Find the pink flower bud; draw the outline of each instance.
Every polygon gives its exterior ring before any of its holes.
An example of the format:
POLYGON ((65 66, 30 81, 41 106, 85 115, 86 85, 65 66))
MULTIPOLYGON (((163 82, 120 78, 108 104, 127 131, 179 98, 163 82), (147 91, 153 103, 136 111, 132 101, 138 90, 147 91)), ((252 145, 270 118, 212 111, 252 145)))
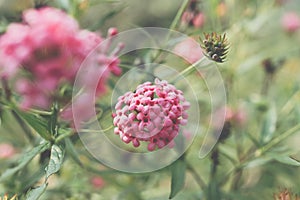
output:
POLYGON ((118 34, 118 32, 117 28, 113 27, 111 27, 110 29, 109 27, 108 34, 110 36, 114 36, 118 34))

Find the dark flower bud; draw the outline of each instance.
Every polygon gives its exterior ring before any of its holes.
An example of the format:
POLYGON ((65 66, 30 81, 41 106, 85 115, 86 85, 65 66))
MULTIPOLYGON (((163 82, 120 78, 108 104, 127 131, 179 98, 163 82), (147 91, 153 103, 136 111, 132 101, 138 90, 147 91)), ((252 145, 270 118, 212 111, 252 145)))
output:
POLYGON ((209 58, 215 61, 216 62, 223 63, 226 58, 226 56, 228 52, 229 47, 228 46, 228 42, 226 36, 226 34, 220 35, 219 35, 214 32, 210 34, 204 33, 204 37, 206 37, 202 40, 200 37, 202 44, 201 46, 204 51, 204 54, 209 58))

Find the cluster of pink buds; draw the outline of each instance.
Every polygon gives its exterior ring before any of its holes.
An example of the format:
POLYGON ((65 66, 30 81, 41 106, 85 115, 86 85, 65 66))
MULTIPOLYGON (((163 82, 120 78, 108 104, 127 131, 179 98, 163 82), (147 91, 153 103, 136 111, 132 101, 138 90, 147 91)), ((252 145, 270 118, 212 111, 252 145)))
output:
POLYGON ((138 86, 134 92, 128 92, 122 96, 119 97, 115 109, 116 110, 113 114, 113 122, 115 127, 115 131, 126 144, 132 142, 134 147, 138 147, 140 145, 140 141, 148 142, 148 150, 153 151, 156 147, 161 148, 169 144, 172 145, 174 141, 172 140, 178 135, 179 131, 180 125, 186 125, 188 117, 187 110, 190 106, 190 103, 186 101, 183 95, 183 92, 177 89, 166 81, 161 81, 156 79, 154 85, 150 82, 146 82, 138 86))

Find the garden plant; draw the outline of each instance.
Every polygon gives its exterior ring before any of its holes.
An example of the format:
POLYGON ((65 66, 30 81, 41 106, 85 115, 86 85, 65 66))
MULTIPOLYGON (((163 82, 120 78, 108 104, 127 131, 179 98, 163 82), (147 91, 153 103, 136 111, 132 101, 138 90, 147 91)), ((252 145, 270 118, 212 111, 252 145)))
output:
POLYGON ((300 192, 300 0, 70 0, 0 0, 0 200, 50 200, 55 199, 80 200, 84 199, 99 200, 162 200, 166 199, 189 200, 300 200, 300 192))

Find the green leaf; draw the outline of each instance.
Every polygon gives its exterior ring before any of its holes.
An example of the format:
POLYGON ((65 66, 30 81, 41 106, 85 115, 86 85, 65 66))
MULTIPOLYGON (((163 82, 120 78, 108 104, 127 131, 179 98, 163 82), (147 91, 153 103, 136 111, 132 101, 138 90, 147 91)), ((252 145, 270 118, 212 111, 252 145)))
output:
POLYGON ((265 116, 265 118, 263 122, 262 130, 261 135, 261 140, 264 144, 268 142, 273 138, 276 128, 277 119, 277 115, 276 108, 274 104, 271 104, 271 105, 268 111, 265 116))
POLYGON ((46 168, 46 179, 47 179, 53 174, 59 171, 63 162, 65 149, 61 146, 55 145, 53 145, 51 149, 51 153, 49 163, 47 167, 46 168))
POLYGON ((70 7, 70 1, 68 0, 55 0, 54 2, 60 7, 68 11, 69 11, 70 7))
POLYGON ((16 173, 27 165, 35 156, 49 148, 49 143, 43 143, 36 147, 31 150, 23 155, 19 161, 18 165, 5 171, 0 177, 0 182, 4 180, 5 180, 11 176, 16 173))
POLYGON ((71 138, 65 138, 65 141, 67 154, 71 156, 71 157, 78 165, 83 166, 83 165, 78 156, 78 154, 71 140, 69 139, 71 138))
POLYGON ((38 200, 45 191, 47 186, 47 185, 45 182, 44 184, 36 188, 29 191, 26 196, 26 200, 38 200))
POLYGON ((266 164, 274 159, 271 157, 266 156, 264 157, 260 157, 253 160, 249 162, 245 165, 245 168, 249 168, 256 167, 266 164))
POLYGON ((54 144, 51 148, 51 153, 49 163, 46 168, 45 170, 46 172, 45 183, 38 187, 28 192, 26 196, 26 200, 38 200, 41 195, 46 191, 47 185, 47 181, 49 177, 59 171, 62 165, 64 157, 64 149, 62 146, 56 145, 54 144))
POLYGON ((172 164, 171 169, 171 173, 172 177, 171 182, 171 191, 169 196, 169 200, 170 199, 176 196, 176 195, 183 187, 185 182, 186 164, 184 160, 178 159, 180 160, 174 161, 176 162, 172 164))
POLYGON ((27 122, 27 124, 31 126, 41 137, 48 141, 54 140, 53 139, 49 131, 48 132, 48 127, 47 123, 40 118, 35 115, 28 113, 22 112, 17 109, 15 109, 15 111, 23 120, 27 122))
POLYGON ((98 27, 102 27, 108 19, 110 19, 121 12, 123 10, 127 7, 126 6, 122 6, 113 10, 111 10, 104 14, 105 15, 101 18, 103 19, 98 20, 92 27, 92 30, 96 30, 100 28, 98 27))
POLYGON ((300 106, 298 105, 296 105, 295 108, 296 117, 297 121, 300 121, 300 106))
POLYGON ((52 114, 50 115, 50 119, 46 121, 48 121, 48 129, 51 133, 53 136, 57 136, 58 128, 57 121, 59 113, 59 111, 57 103, 55 103, 52 107, 52 114))
POLYGON ((294 166, 300 166, 300 162, 288 156, 281 156, 277 157, 274 157, 275 160, 281 163, 294 166))

